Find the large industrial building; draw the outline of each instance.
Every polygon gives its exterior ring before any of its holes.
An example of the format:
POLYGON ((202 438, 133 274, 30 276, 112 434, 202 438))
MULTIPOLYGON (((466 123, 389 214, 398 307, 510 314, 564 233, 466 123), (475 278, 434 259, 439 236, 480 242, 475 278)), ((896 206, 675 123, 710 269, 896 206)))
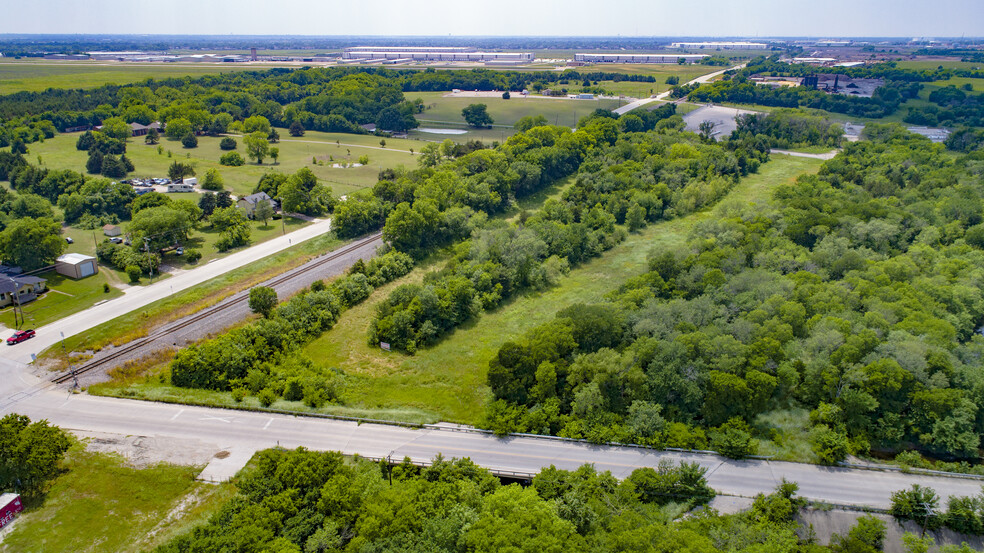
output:
POLYGON ((718 49, 729 50, 752 49, 767 49, 768 45, 764 43, 748 42, 743 41, 735 42, 724 42, 714 41, 712 42, 674 42, 670 44, 670 48, 679 49, 718 49))
POLYGON ((681 58, 687 63, 695 63, 710 56, 702 54, 695 55, 667 54, 649 54, 601 53, 597 54, 593 53, 575 53, 574 61, 588 63, 637 63, 660 64, 677 64, 681 58))
POLYGON ((517 64, 532 63, 535 57, 533 53, 519 52, 483 52, 468 48, 452 47, 354 47, 346 48, 342 55, 342 60, 360 60, 364 62, 383 62, 389 60, 403 62, 420 61, 512 63, 517 64))

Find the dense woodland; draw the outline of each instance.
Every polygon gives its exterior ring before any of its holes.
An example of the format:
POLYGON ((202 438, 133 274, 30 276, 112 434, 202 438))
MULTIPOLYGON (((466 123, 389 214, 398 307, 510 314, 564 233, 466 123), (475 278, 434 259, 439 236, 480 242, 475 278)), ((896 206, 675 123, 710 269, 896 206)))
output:
MULTIPOLYGON (((871 553, 883 550, 886 523, 865 515, 845 535, 834 535, 829 546, 818 545, 815 536, 795 519, 805 501, 796 497, 797 485, 785 481, 770 495, 759 494, 748 511, 724 517, 713 510, 697 508, 684 519, 679 516, 708 502, 715 494, 706 484, 703 469, 694 464, 637 469, 622 482, 585 464, 573 472, 548 467, 535 476, 529 486, 506 485, 468 460, 435 459, 432 465, 421 469, 406 461, 396 466, 346 459, 334 452, 321 453, 302 450, 264 450, 236 480, 240 492, 205 523, 155 549, 156 553, 202 553, 220 551, 287 553, 357 552, 372 553, 560 553, 572 551, 668 553, 672 552, 871 553)), ((946 546, 943 553, 970 553, 970 547, 946 546)), ((910 534, 906 541, 916 544, 927 543, 910 534)))
POLYGON ((801 176, 795 185, 779 187, 769 207, 726 206, 715 219, 698 225, 685 248, 651 252, 650 271, 618 287, 604 305, 573 305, 519 341, 505 344, 490 364, 488 380, 497 400, 490 406, 486 424, 500 431, 524 430, 602 441, 631 441, 659 446, 711 447, 736 456, 751 453, 757 415, 790 405, 810 408, 811 439, 818 462, 834 463, 849 453, 916 448, 943 457, 977 459, 984 429, 981 326, 984 321, 984 244, 981 211, 984 159, 979 153, 956 158, 930 142, 894 126, 869 125, 866 141, 850 144, 815 176, 801 176))
POLYGON ((407 102, 402 93, 414 91, 445 91, 457 88, 473 90, 519 90, 539 84, 606 80, 655 82, 654 77, 600 72, 524 72, 477 69, 468 71, 396 70, 381 68, 340 68, 336 67, 233 72, 219 75, 152 80, 133 85, 106 85, 90 90, 50 89, 43 92, 21 92, 0 97, 0 147, 43 140, 67 129, 100 125, 107 119, 118 117, 126 123, 136 122, 146 125, 156 120, 166 124, 179 120, 179 125, 195 132, 223 133, 230 128, 240 130, 238 124, 252 116, 264 116, 276 127, 288 128, 297 121, 307 130, 356 133, 366 133, 359 125, 373 123, 389 130, 403 131, 417 126, 414 114, 422 110, 422 104, 407 102))
POLYGON ((700 102, 726 102, 791 108, 802 107, 818 109, 860 117, 879 118, 894 114, 902 103, 917 96, 922 87, 922 83, 947 79, 954 75, 954 71, 940 68, 935 70, 914 70, 897 68, 893 62, 849 67, 838 67, 836 72, 854 78, 880 78, 885 80, 885 84, 877 89, 871 98, 857 97, 840 94, 832 94, 806 87, 778 87, 760 86, 749 80, 750 76, 757 74, 779 76, 803 77, 817 72, 817 67, 806 64, 791 64, 780 62, 776 56, 769 58, 761 57, 751 60, 744 69, 733 72, 720 81, 694 86, 678 86, 673 93, 674 97, 685 97, 700 102))

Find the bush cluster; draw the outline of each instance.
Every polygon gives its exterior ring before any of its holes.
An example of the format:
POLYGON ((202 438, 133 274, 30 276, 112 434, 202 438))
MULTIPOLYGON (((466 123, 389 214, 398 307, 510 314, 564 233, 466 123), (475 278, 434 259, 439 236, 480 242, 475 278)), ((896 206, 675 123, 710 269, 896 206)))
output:
POLYGON ((364 300, 373 290, 372 281, 379 285, 404 275, 413 268, 412 258, 398 252, 391 252, 362 265, 358 269, 326 286, 320 283, 280 304, 270 316, 182 350, 171 363, 171 381, 174 386, 218 390, 243 389, 257 395, 262 404, 269 405, 279 396, 292 401, 303 400, 314 408, 336 398, 337 377, 332 371, 317 369, 311 362, 296 355, 286 355, 332 327, 342 311, 364 300))

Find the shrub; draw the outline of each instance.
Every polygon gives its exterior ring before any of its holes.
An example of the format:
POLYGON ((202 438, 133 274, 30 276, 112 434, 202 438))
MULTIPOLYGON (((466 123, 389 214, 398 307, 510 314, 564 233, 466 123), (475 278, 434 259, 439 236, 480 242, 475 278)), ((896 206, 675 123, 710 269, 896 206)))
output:
POLYGON ((276 401, 277 397, 275 393, 269 388, 265 388, 258 394, 258 398, 260 403, 263 407, 269 407, 276 401))
POLYGON ((915 484, 909 489, 892 492, 890 514, 897 518, 912 520, 925 525, 926 528, 935 529, 940 527, 941 519, 938 513, 939 498, 934 489, 915 484))
POLYGON ((214 168, 212 169, 208 169, 201 183, 201 188, 205 190, 213 190, 215 191, 222 190, 224 186, 224 180, 219 172, 214 168))
POLYGON ((188 249, 185 254, 186 258, 190 263, 194 263, 201 259, 202 254, 199 250, 195 249, 188 249))
POLYGON ((711 447, 722 455, 734 459, 740 459, 755 454, 755 446, 752 440, 751 429, 747 423, 740 418, 734 417, 710 433, 711 439, 711 447))
POLYGON ((814 427, 810 433, 810 440, 813 452, 815 453, 820 463, 824 465, 834 465, 843 460, 849 452, 849 442, 846 434, 832 429, 826 425, 821 424, 814 427))
POLYGON ((109 293, 110 291, 110 287, 108 283, 104 283, 103 286, 103 292, 105 293, 109 293))
POLYGON ((228 166, 241 166, 245 164, 243 157, 237 152, 229 152, 221 156, 219 161, 221 165, 228 166))
POLYGON ((232 390, 231 394, 233 399, 236 403, 240 403, 244 399, 247 394, 246 388, 238 387, 232 390))
POLYGON ((182 145, 186 148, 196 148, 198 145, 198 140, 194 133, 189 132, 182 137, 181 141, 182 145))
POLYGON ((238 145, 236 140, 230 137, 224 137, 220 142, 219 146, 221 150, 225 151, 234 150, 236 149, 238 145))
POLYGON ((124 269, 129 278, 131 283, 135 283, 139 282, 142 272, 141 267, 134 265, 129 265, 124 269))

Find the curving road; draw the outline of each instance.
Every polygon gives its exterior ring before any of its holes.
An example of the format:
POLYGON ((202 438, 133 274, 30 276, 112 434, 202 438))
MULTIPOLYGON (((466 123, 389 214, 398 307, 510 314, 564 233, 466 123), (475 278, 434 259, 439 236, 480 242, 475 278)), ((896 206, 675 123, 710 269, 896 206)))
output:
MULTIPOLYGON (((671 89, 649 98, 640 99, 613 110, 614 114, 621 115, 655 101, 662 101, 669 97, 671 89)), ((741 64, 730 68, 703 75, 685 83, 684 86, 694 84, 702 84, 708 82, 730 70, 736 70, 744 68, 746 64, 741 64)))
POLYGON ((782 478, 798 482, 802 497, 839 504, 888 508, 891 492, 917 483, 933 487, 944 498, 950 495, 974 495, 980 491, 980 480, 825 467, 796 463, 761 461, 732 461, 712 455, 664 452, 622 447, 599 446, 543 438, 515 437, 500 439, 483 433, 454 431, 446 427, 435 426, 419 429, 245 411, 228 410, 69 394, 67 390, 35 387, 33 394, 18 394, 19 400, 11 403, 11 395, 43 383, 29 377, 16 363, 0 360, 0 402, 0 413, 17 412, 70 429, 130 435, 164 437, 208 443, 231 453, 225 460, 215 460, 206 468, 203 479, 220 480, 230 477, 257 450, 277 446, 292 448, 300 446, 318 450, 337 450, 347 454, 400 459, 407 456, 416 461, 428 461, 440 453, 446 457, 466 457, 498 473, 532 474, 549 465, 571 470, 587 462, 622 479, 637 467, 655 467, 661 460, 697 462, 708 469, 708 483, 722 494, 748 496, 771 491, 782 478))

